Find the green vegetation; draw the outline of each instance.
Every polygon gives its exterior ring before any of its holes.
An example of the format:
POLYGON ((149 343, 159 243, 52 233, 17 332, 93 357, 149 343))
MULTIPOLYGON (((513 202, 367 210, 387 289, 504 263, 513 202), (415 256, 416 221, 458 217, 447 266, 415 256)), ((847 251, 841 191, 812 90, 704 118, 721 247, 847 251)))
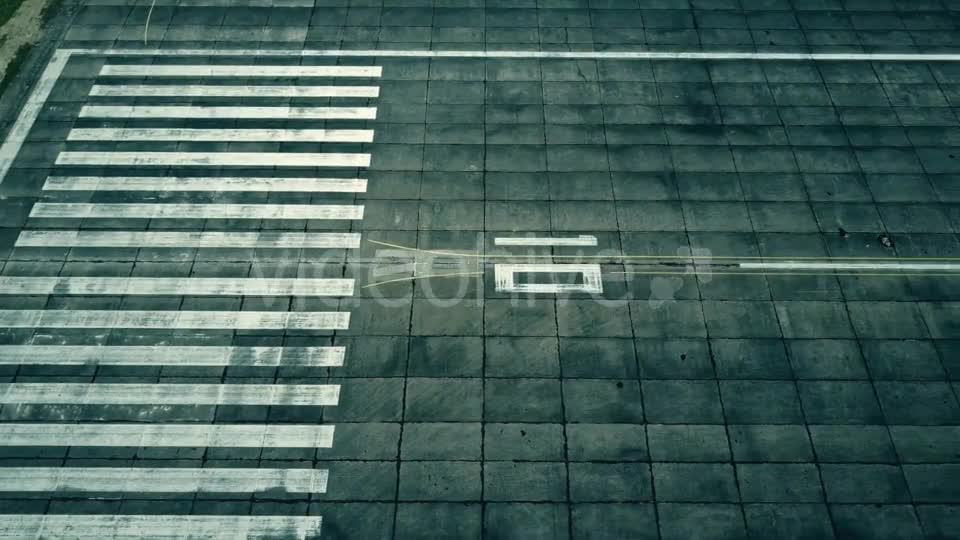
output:
POLYGON ((2 27, 5 23, 11 19, 13 15, 19 7, 26 0, 4 0, 0 2, 0 27, 2 27))
POLYGON ((20 67, 26 59, 32 45, 26 44, 20 47, 16 52, 8 65, 3 77, 0 81, 0 96, 2 96, 4 92, 19 71, 20 67))
MULTIPOLYGON (((5 38, 10 39, 17 31, 26 32, 27 40, 10 53, 5 56, 0 62, 7 61, 7 66, 0 65, 3 75, 0 79, 0 96, 7 89, 25 62, 30 51, 34 40, 29 37, 34 34, 38 34, 56 12, 62 0, 0 0, 0 30, 3 30, 5 25, 9 25, 11 20, 19 8, 28 2, 35 2, 42 6, 40 14, 40 27, 18 29, 10 28, 6 29, 5 38)), ((23 43, 22 36, 18 35, 12 38, 23 43)), ((0 37, 0 47, 6 39, 0 37)))

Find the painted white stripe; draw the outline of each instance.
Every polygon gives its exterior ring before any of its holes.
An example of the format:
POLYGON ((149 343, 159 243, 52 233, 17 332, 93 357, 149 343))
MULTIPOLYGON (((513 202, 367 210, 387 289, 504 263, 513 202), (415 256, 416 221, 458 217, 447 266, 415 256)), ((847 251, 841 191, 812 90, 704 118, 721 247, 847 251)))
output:
POLYGON ((363 218, 363 206, 358 205, 262 204, 177 204, 127 203, 35 203, 29 216, 37 218, 94 218, 111 219, 128 218, 157 219, 165 218, 178 219, 301 219, 324 220, 359 220, 363 218))
POLYGON ((879 270, 902 271, 960 271, 960 264, 952 263, 864 262, 857 263, 849 262, 818 262, 784 261, 782 262, 749 262, 739 263, 739 267, 743 269, 788 270, 879 270))
POLYGON ((228 86, 224 85, 94 85, 90 92, 90 96, 129 97, 249 97, 272 98, 311 98, 334 97, 357 98, 379 98, 379 86, 325 86, 235 85, 228 86))
POLYGON ((38 467, 0 467, 0 490, 7 492, 134 492, 157 493, 190 493, 194 492, 249 493, 271 490, 281 490, 293 493, 322 493, 326 492, 328 471, 311 469, 176 468, 38 467))
POLYGON ((495 269, 495 282, 496 290, 500 292, 539 293, 563 293, 578 292, 596 294, 602 293, 602 282, 600 265, 594 264, 496 264, 495 269), (583 277, 583 284, 568 284, 564 283, 552 284, 539 284, 535 283, 523 284, 516 284, 514 275, 518 273, 581 273, 583 277))
POLYGON ((175 106, 151 105, 137 106, 115 105, 83 105, 78 116, 88 118, 154 118, 209 119, 280 119, 297 120, 301 119, 318 120, 338 119, 347 120, 375 120, 377 111, 376 107, 299 107, 277 106, 268 107, 262 106, 175 106))
POLYGON ((504 50, 408 50, 284 49, 133 49, 92 48, 88 49, 65 49, 73 54, 115 56, 170 56, 233 57, 266 56, 294 58, 303 57, 370 57, 457 58, 530 58, 593 59, 656 60, 749 60, 782 61, 857 61, 880 62, 960 62, 960 54, 952 53, 820 53, 696 51, 626 51, 620 52, 582 51, 576 52, 556 51, 504 50))
POLYGON ((171 166, 196 167, 370 167, 370 154, 360 153, 308 153, 204 152, 61 152, 56 159, 56 165, 91 166, 171 166))
POLYGON ((350 178, 318 178, 296 177, 273 178, 269 177, 142 177, 121 176, 117 177, 89 176, 70 176, 68 177, 48 177, 42 189, 49 191, 205 191, 228 192, 318 192, 363 193, 367 188, 367 180, 350 178))
POLYGON ((246 296, 351 296, 354 288, 354 279, 296 278, 211 278, 189 277, 185 278, 145 277, 86 277, 76 276, 54 277, 24 277, 0 276, 0 295, 149 295, 246 296))
POLYGON ((209 346, 113 346, 5 345, 0 347, 0 365, 145 365, 236 367, 338 367, 344 365, 345 347, 231 347, 209 346))
POLYGON ((0 148, 0 184, 4 180, 29 133, 72 54, 69 50, 57 50, 53 54, 46 67, 42 73, 23 107, 0 148))
POLYGON ((78 383, 0 383, 0 404, 72 404, 95 405, 119 404, 132 405, 278 405, 301 406, 337 406, 339 398, 339 385, 236 384, 100 384, 78 383))
POLYGON ((349 312, 278 312, 192 311, 127 311, 105 310, 0 310, 0 327, 13 328, 106 328, 181 329, 292 330, 343 330, 348 328, 349 312))
POLYGON ((0 516, 0 538, 30 540, 41 539, 81 539, 130 540, 143 538, 168 539, 201 538, 211 540, 266 540, 280 538, 295 540, 304 540, 308 538, 320 538, 322 517, 278 516, 200 516, 178 515, 103 515, 5 514, 0 516))
POLYGON ((495 237, 495 245, 502 246, 597 246, 597 240, 595 236, 587 235, 579 235, 581 236, 568 238, 546 237, 535 238, 531 237, 495 237))
POLYGON ((122 247, 154 249, 159 248, 224 248, 331 249, 355 249, 359 247, 361 238, 360 233, 312 233, 263 231, 259 232, 174 232, 152 231, 103 231, 85 230, 81 231, 22 231, 16 243, 16 247, 122 247))
POLYGON ((230 77, 258 78, 291 77, 381 77, 383 67, 377 66, 288 66, 266 65, 158 65, 104 64, 100 71, 100 76, 145 77, 230 77))
POLYGON ((301 425, 223 425, 169 424, 154 425, 132 424, 36 424, 0 423, 0 446, 96 446, 119 447, 236 447, 259 448, 331 448, 335 431, 333 426, 301 425))
POLYGON ((69 133, 67 139, 71 141, 191 141, 214 142, 307 142, 311 143, 328 142, 351 143, 368 143, 373 141, 374 130, 326 129, 201 129, 179 128, 74 128, 69 133))

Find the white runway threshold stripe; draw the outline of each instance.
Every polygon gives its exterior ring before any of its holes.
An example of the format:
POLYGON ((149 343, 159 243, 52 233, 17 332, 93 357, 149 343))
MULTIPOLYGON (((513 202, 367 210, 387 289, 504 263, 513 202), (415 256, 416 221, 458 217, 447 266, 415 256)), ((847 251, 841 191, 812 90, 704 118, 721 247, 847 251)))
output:
POLYGON ((348 328, 350 316, 349 312, 322 312, 208 311, 128 311, 106 310, 0 310, 0 328, 102 328, 225 330, 344 330, 348 328))
POLYGON ((328 470, 302 469, 186 468, 30 467, 0 467, 0 492, 98 492, 191 493, 205 492, 226 493, 255 493, 269 490, 292 493, 326 493, 328 470))
POLYGON ((211 142, 298 142, 317 143, 324 142, 347 143, 368 143, 373 141, 374 134, 373 130, 359 129, 354 130, 348 129, 203 129, 181 128, 74 128, 69 132, 67 140, 72 141, 188 141, 211 142))
POLYGON ((246 384, 153 384, 43 383, 0 383, 0 404, 55 404, 78 405, 202 405, 309 406, 337 406, 339 398, 340 385, 246 384))
POLYGON ((0 365, 105 365, 148 366, 166 365, 172 366, 237 367, 338 367, 344 365, 345 347, 251 347, 207 346, 117 346, 77 345, 0 345, 0 365))
POLYGON ((35 203, 29 217, 38 218, 161 219, 286 219, 313 220, 359 220, 363 218, 363 206, 357 205, 268 204, 234 204, 118 203, 35 203))
POLYGON ((53 231, 44 230, 40 231, 22 231, 16 242, 16 247, 118 247, 152 249, 182 248, 275 249, 359 249, 361 237, 360 233, 314 233, 262 231, 258 232, 176 232, 154 231, 53 231))
POLYGON ((266 65, 168 65, 146 64, 104 64, 99 72, 100 76, 137 77, 205 77, 282 78, 315 77, 349 77, 376 78, 381 76, 383 67, 377 66, 288 66, 266 65))
POLYGON ((592 247, 597 246, 597 237, 589 235, 579 235, 581 236, 564 238, 562 237, 495 237, 495 245, 500 246, 522 246, 526 247, 545 246, 577 246, 592 247))
POLYGON ((582 293, 597 294, 602 293, 602 281, 600 264, 495 264, 495 286, 498 292, 539 293, 555 294, 560 293, 582 293), (517 283, 516 274, 582 274, 582 283, 517 283))
POLYGON ((320 192, 343 193, 364 193, 367 188, 367 180, 351 178, 267 177, 177 177, 143 176, 64 176, 62 177, 48 177, 43 187, 44 191, 153 191, 170 192, 175 191, 190 192, 203 191, 226 192, 320 192))
POLYGON ((0 519, 0 538, 23 540, 50 539, 117 540, 132 540, 145 538, 160 539, 183 539, 190 538, 212 540, 271 540, 279 538, 294 540, 304 540, 321 537, 322 517, 282 516, 162 515, 136 515, 28 514, 1 514, 0 519))
POLYGON ((379 98, 379 87, 373 86, 293 86, 271 85, 127 85, 116 85, 95 85, 91 88, 90 95, 100 97, 242 97, 265 98, 317 98, 332 97, 355 98, 379 98))
POLYGON ((739 263, 739 267, 743 269, 772 270, 847 270, 855 271, 864 270, 907 271, 929 271, 960 272, 960 264, 956 263, 916 262, 818 262, 792 261, 781 261, 779 262, 749 262, 739 263))
POLYGON ((118 118, 123 119, 136 118, 199 119, 253 119, 322 120, 375 120, 377 111, 376 107, 300 107, 278 106, 231 106, 147 105, 137 106, 115 105, 83 105, 78 116, 85 118, 118 118))
POLYGON ((208 296, 349 296, 353 294, 355 280, 334 278, 206 278, 94 277, 68 276, 62 277, 24 277, 0 276, 0 295, 127 295, 208 296))
POLYGON ((56 165, 89 166, 157 166, 208 167, 331 167, 358 168, 370 166, 370 153, 307 153, 257 152, 80 152, 61 152, 56 159, 56 165))
POLYGON ((0 446, 52 446, 57 447, 72 446, 125 447, 145 448, 150 447, 193 447, 296 448, 331 448, 334 435, 334 426, 300 425, 214 425, 180 424, 103 424, 0 423, 0 446))

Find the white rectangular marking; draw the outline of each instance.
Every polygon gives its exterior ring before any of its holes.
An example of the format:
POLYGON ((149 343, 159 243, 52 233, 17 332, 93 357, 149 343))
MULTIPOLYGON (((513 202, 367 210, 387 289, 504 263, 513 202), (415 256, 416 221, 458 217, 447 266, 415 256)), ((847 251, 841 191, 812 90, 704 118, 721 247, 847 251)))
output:
POLYGON ((16 247, 122 247, 151 249, 160 248, 202 248, 315 249, 359 249, 361 237, 360 233, 311 233, 262 231, 258 232, 175 232, 153 231, 103 231, 85 230, 81 231, 22 231, 16 243, 16 247))
POLYGON ((74 128, 69 132, 67 140, 74 141, 184 141, 217 142, 299 142, 316 143, 325 142, 348 143, 368 143, 373 141, 374 130, 326 129, 203 129, 181 128, 74 128))
POLYGON ((211 346, 136 346, 0 345, 0 365, 99 365, 154 366, 158 365, 181 366, 238 367, 309 367, 318 368, 343 366, 345 355, 345 347, 233 347, 211 346))
POLYGON ((55 404, 100 405, 118 404, 129 405, 278 405, 301 406, 337 406, 339 398, 339 385, 238 384, 102 384, 80 383, 0 383, 0 404, 55 404))
POLYGON ((140 424, 64 424, 36 423, 28 424, 0 423, 0 446, 93 446, 116 447, 235 447, 258 448, 330 448, 333 442, 334 426, 300 425, 260 425, 140 424))
POLYGON ((354 279, 294 278, 210 278, 92 277, 71 276, 59 277, 24 277, 0 276, 0 295, 163 295, 182 296, 186 295, 209 296, 347 296, 353 295, 354 279))
POLYGON ((960 271, 960 264, 952 263, 887 262, 818 262, 784 261, 782 262, 749 262, 739 263, 739 267, 743 269, 788 270, 877 270, 900 271, 945 271, 949 272, 960 271))
POLYGON ((346 330, 349 323, 349 312, 307 312, 207 311, 127 311, 105 310, 0 310, 0 327, 13 328, 108 328, 243 330, 346 330))
POLYGON ((266 540, 281 538, 295 540, 320 537, 322 517, 279 516, 110 515, 52 514, 0 514, 0 538, 29 540, 38 539, 131 540, 143 538, 168 539, 201 538, 211 540, 233 540, 237 539, 266 540))
POLYGON ((82 152, 60 152, 56 160, 56 165, 91 166, 143 166, 238 167, 370 167, 370 153, 322 153, 232 152, 82 152))
POLYGON ((496 264, 495 269, 495 280, 496 290, 500 292, 541 293, 565 293, 578 292, 596 294, 602 293, 602 282, 600 265, 594 264, 496 264), (583 284, 515 284, 515 277, 516 273, 581 273, 583 277, 583 284))
POLYGON ((528 237, 495 237, 495 245, 502 246, 589 246, 587 247, 597 246, 597 237, 589 235, 579 235, 581 236, 568 238, 548 237, 542 237, 538 238, 528 237))
POLYGON ((377 109, 373 107, 300 107, 278 106, 269 107, 261 106, 200 106, 150 105, 136 106, 114 105, 83 105, 78 116, 86 118, 171 118, 194 119, 288 119, 331 120, 335 119, 352 120, 375 120, 377 109))
POLYGON ((236 77, 252 78, 267 77, 271 78, 280 77, 380 77, 383 69, 379 66, 288 66, 266 65, 154 65, 104 64, 100 71, 100 76, 145 77, 236 77))
POLYGON ((325 493, 327 485, 327 470, 303 469, 189 468, 32 467, 1 467, 0 472, 0 490, 7 492, 134 492, 157 493, 191 493, 195 492, 250 493, 272 490, 280 490, 293 493, 325 493))
POLYGON ((94 85, 90 92, 90 96, 125 97, 245 97, 268 98, 314 98, 333 97, 356 98, 379 98, 379 87, 373 86, 295 86, 267 85, 118 85, 94 85))
POLYGON ((329 192, 346 193, 364 193, 367 188, 367 180, 350 178, 268 177, 185 177, 129 176, 108 177, 100 176, 75 176, 57 177, 47 177, 43 190, 50 191, 180 191, 186 192, 201 191, 232 192, 329 192))
POLYGON ((111 219, 129 218, 136 219, 301 219, 310 220, 359 220, 363 218, 363 206, 355 205, 267 204, 183 204, 123 203, 36 203, 31 210, 30 217, 39 218, 88 218, 111 219))

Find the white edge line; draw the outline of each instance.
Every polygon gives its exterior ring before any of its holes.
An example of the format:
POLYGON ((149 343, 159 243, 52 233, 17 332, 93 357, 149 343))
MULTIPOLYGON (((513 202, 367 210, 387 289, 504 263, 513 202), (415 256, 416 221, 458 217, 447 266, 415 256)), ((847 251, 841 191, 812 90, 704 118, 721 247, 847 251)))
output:
POLYGON ((295 50, 267 49, 98 49, 61 49, 79 55, 130 56, 247 56, 254 55, 288 57, 415 57, 438 58, 442 57, 507 58, 618 59, 711 60, 777 60, 822 61, 910 61, 924 62, 935 61, 953 62, 960 61, 960 54, 948 53, 793 53, 714 51, 635 51, 613 52, 587 51, 483 51, 473 50, 451 51, 409 50, 363 50, 315 49, 295 50))
POLYGON ((74 51, 70 49, 59 49, 54 52, 20 112, 15 122, 10 129, 0 149, 0 185, 3 182, 31 129, 74 51))

